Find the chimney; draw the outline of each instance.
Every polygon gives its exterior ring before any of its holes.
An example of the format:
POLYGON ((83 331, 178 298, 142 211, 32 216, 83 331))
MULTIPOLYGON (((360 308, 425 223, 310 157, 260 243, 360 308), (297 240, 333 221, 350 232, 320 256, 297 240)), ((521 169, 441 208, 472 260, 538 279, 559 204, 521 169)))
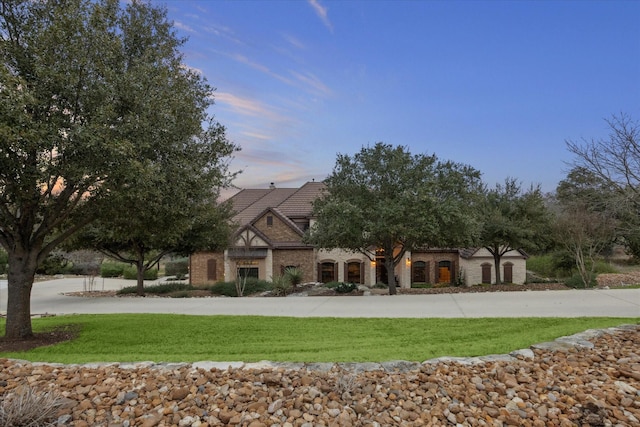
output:
POLYGON ((269 187, 270 189, 274 189, 276 188, 274 182, 271 182, 269 187))

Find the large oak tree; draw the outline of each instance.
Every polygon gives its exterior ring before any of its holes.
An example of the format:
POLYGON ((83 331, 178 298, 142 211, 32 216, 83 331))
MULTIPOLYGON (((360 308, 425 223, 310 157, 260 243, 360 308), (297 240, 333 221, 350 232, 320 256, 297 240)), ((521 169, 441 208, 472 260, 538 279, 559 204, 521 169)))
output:
MULTIPOLYGON (((177 144, 185 147, 206 137, 207 110, 212 102, 212 89, 201 76, 184 66, 180 49, 185 40, 177 37, 163 9, 135 0, 123 6, 116 0, 80 0, 54 1, 0 0, 0 244, 7 250, 9 260, 6 335, 13 338, 31 337, 30 298, 36 268, 54 248, 104 213, 112 210, 118 194, 141 184, 138 176, 144 176, 167 155, 174 155, 178 150, 177 144), (171 138, 183 131, 180 139, 171 138)), ((120 204, 118 214, 124 215, 140 206, 120 204)))
POLYGON ((360 152, 352 156, 343 154, 338 155, 333 171, 326 180, 326 195, 315 202, 314 213, 316 220, 307 237, 309 242, 326 249, 343 248, 362 253, 375 261, 376 252, 383 251, 388 277, 389 294, 396 294, 396 285, 393 271, 406 252, 421 247, 451 247, 470 244, 477 237, 478 223, 475 211, 481 186, 480 173, 469 166, 449 161, 441 161, 434 155, 418 154, 412 156, 407 147, 391 145, 379 142, 372 147, 363 147, 360 152))

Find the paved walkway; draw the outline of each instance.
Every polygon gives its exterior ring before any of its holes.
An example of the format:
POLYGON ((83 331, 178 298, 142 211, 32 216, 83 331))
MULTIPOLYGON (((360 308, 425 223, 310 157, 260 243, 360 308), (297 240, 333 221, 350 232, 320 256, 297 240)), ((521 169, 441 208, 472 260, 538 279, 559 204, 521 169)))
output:
MULTIPOLYGON (((337 297, 235 298, 222 297, 181 299, 149 297, 143 298, 91 298, 66 296, 61 293, 83 291, 87 283, 81 278, 67 278, 35 283, 32 291, 31 312, 35 314, 169 313, 203 315, 252 315, 310 317, 370 317, 413 318, 546 317, 640 317, 640 289, 544 291, 426 295, 370 296, 364 297, 341 296, 337 297)), ((97 278, 93 290, 110 290, 134 285, 133 281, 97 278)), ((0 311, 6 312, 7 288, 0 285, 0 311)))

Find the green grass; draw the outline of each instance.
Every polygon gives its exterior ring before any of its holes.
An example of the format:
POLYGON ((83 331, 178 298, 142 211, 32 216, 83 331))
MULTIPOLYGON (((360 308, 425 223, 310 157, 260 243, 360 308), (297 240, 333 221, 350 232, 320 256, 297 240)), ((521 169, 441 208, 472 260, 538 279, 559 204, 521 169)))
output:
MULTIPOLYGON (((22 353, 0 353, 0 357, 24 359, 32 361, 68 363, 153 361, 157 362, 238 361, 353 362, 399 360, 420 361, 441 356, 473 356, 504 353, 592 328, 601 328, 640 322, 640 318, 537 318, 431 319, 303 318, 248 316, 209 316, 134 314, 60 316, 33 320, 34 331, 39 331, 72 324, 81 326, 80 336, 74 341, 36 349, 22 353)), ((4 320, 0 325, 4 331, 4 320)))

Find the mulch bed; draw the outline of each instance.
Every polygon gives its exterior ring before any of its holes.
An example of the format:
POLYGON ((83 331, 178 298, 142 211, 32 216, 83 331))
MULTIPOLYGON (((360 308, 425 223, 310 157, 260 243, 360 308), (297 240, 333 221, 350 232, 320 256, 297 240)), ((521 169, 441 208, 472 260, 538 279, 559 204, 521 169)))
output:
POLYGON ((11 339, 4 336, 0 337, 0 352, 21 352, 30 350, 39 347, 47 346, 75 339, 79 333, 79 325, 68 325, 58 327, 49 331, 35 333, 32 337, 24 339, 11 339))

